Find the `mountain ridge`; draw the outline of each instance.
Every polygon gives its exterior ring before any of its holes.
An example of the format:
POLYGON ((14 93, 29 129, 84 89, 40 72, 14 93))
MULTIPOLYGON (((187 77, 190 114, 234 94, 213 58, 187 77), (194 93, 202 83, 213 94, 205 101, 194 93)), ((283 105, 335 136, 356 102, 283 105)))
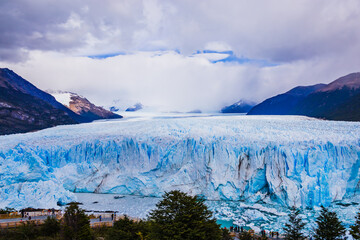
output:
POLYGON ((92 103, 86 98, 76 93, 71 92, 67 91, 48 91, 48 93, 52 94, 55 98, 57 100, 72 111, 86 119, 93 121, 93 120, 106 119, 113 119, 122 118, 122 116, 114 113, 96 105, 92 103))
POLYGON ((79 123, 89 122, 89 121, 76 114, 58 102, 56 100, 53 96, 38 88, 34 85, 17 74, 13 71, 7 68, 1 68, 1 75, 3 79, 7 79, 6 81, 15 89, 24 93, 40 99, 48 103, 54 107, 61 110, 66 112, 69 116, 79 123), (11 83, 8 81, 11 80, 11 83))
POLYGON ((297 92, 301 87, 294 88, 287 92, 270 98, 255 106, 247 115, 302 115, 324 119, 346 121, 360 121, 360 110, 358 107, 360 104, 360 72, 355 72, 341 77, 327 84, 319 84, 305 87, 305 92, 304 90, 297 95, 297 92))
POLYGON ((12 70, 0 68, 0 135, 29 132, 64 124, 75 124, 79 122, 71 117, 71 110, 64 111, 62 107, 56 104, 56 100, 51 96, 42 91, 16 74, 12 70))
POLYGON ((288 115, 291 111, 298 103, 300 101, 311 93, 327 85, 324 84, 316 84, 309 86, 299 86, 292 89, 282 94, 279 94, 273 97, 267 99, 252 108, 248 113, 248 115, 288 115))
POLYGON ((235 103, 228 106, 223 107, 220 111, 222 113, 246 113, 253 108, 256 104, 256 103, 244 100, 239 100, 239 101, 235 103))

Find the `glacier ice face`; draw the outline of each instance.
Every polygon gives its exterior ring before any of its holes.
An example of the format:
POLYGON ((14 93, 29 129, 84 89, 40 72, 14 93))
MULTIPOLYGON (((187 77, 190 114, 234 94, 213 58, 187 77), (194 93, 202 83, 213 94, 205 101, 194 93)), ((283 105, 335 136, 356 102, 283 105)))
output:
POLYGON ((0 208, 10 207, 18 209, 26 207, 41 208, 56 208, 60 205, 65 204, 76 199, 74 195, 63 187, 62 183, 58 181, 52 173, 53 169, 46 165, 46 161, 30 148, 22 144, 18 144, 13 148, 7 151, 6 155, 0 152, 0 208))
POLYGON ((234 116, 215 116, 193 117, 181 116, 175 117, 130 118, 122 120, 100 121, 87 124, 60 126, 33 133, 0 136, 0 201, 3 206, 20 207, 36 204, 43 206, 49 203, 53 206, 56 202, 67 202, 75 199, 71 192, 115 193, 129 195, 160 196, 166 191, 178 189, 194 194, 201 194, 209 200, 238 200, 250 204, 259 202, 290 206, 294 205, 308 207, 327 205, 335 201, 343 201, 359 194, 360 138, 360 123, 324 121, 304 117, 234 116))
POLYGON ((56 181, 44 181, 40 180, 36 182, 28 182, 16 183, 0 187, 0 209, 7 207, 9 207, 17 209, 21 209, 27 207, 46 209, 49 208, 57 208, 62 205, 76 200, 74 194, 64 189, 60 182, 56 181))

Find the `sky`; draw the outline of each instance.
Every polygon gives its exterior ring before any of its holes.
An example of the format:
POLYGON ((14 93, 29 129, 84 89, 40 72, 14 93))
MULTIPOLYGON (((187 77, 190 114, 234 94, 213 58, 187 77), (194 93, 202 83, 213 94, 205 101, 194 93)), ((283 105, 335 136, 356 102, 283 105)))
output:
POLYGON ((60 1, 38 0, 0 0, 0 67, 8 67, 41 89, 59 90, 77 92, 100 106, 124 105, 140 102, 145 105, 176 111, 187 111, 198 109, 205 111, 216 111, 241 99, 259 102, 299 85, 310 85, 318 83, 328 83, 346 74, 360 71, 360 0, 207 0, 64 0, 60 1))

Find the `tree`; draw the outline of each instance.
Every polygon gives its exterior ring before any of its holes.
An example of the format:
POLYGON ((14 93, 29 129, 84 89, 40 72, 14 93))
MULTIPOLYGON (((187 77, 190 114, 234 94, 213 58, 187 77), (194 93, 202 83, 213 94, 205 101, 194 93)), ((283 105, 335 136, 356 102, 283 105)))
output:
POLYGON ((151 222, 151 230, 150 237, 151 239, 166 240, 170 239, 175 240, 188 240, 192 239, 207 240, 221 240, 223 236, 220 227, 216 222, 216 219, 212 218, 212 212, 208 210, 207 206, 204 203, 204 199, 190 196, 185 193, 178 191, 171 191, 163 194, 163 199, 156 205, 156 209, 150 212, 149 219, 151 222))
POLYGON ((12 212, 16 212, 17 211, 13 208, 10 208, 6 207, 5 209, 0 209, 0 214, 8 214, 12 212))
POLYGON ((130 219, 126 216, 124 218, 119 220, 115 222, 113 228, 109 229, 107 239, 112 240, 140 240, 144 238, 148 233, 149 232, 148 227, 148 223, 143 221, 136 222, 130 219))
POLYGON ((20 226, 16 228, 15 232, 17 236, 15 239, 35 239, 39 234, 38 228, 36 227, 34 222, 23 222, 20 226))
POLYGON ((288 223, 286 223, 284 228, 283 229, 285 233, 285 239, 290 240, 303 240, 306 238, 302 232, 303 229, 306 224, 302 221, 302 218, 298 215, 300 214, 300 210, 295 208, 294 206, 290 208, 289 219, 288 223))
POLYGON ((350 233, 354 239, 360 239, 360 209, 359 212, 358 212, 356 217, 355 218, 356 220, 354 225, 350 226, 350 233))
POLYGON ((66 208, 63 220, 63 234, 64 239, 69 240, 91 240, 92 238, 90 223, 89 217, 84 213, 86 212, 78 207, 78 203, 70 203, 68 207, 66 208))
POLYGON ((315 234, 314 238, 317 240, 336 240, 343 239, 346 230, 338 218, 336 213, 334 212, 329 211, 329 210, 322 206, 322 208, 319 216, 316 221, 317 225, 318 225, 316 231, 315 229, 315 234))
POLYGON ((222 238, 220 239, 225 240, 233 240, 233 239, 230 235, 230 233, 228 229, 224 228, 220 229, 222 230, 222 238))
POLYGON ((59 233, 61 228, 60 223, 55 217, 52 217, 48 216, 44 223, 41 227, 41 232, 46 236, 50 236, 54 237, 57 233, 59 233))

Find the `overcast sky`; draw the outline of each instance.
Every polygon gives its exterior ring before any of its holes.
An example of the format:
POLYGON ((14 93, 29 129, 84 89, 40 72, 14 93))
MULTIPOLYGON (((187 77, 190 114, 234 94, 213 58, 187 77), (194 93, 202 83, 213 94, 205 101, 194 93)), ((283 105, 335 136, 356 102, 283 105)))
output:
POLYGON ((298 85, 309 85, 322 82, 327 83, 349 73, 360 71, 360 1, 356 0, 195 0, 102 0, 63 0, 59 1, 35 0, 0 0, 0 65, 11 69, 42 89, 66 90, 76 92, 101 105, 108 106, 115 100, 122 102, 141 102, 145 105, 166 107, 173 110, 184 110, 201 109, 206 111, 217 110, 240 99, 245 99, 259 102, 271 96, 284 92, 298 85))

